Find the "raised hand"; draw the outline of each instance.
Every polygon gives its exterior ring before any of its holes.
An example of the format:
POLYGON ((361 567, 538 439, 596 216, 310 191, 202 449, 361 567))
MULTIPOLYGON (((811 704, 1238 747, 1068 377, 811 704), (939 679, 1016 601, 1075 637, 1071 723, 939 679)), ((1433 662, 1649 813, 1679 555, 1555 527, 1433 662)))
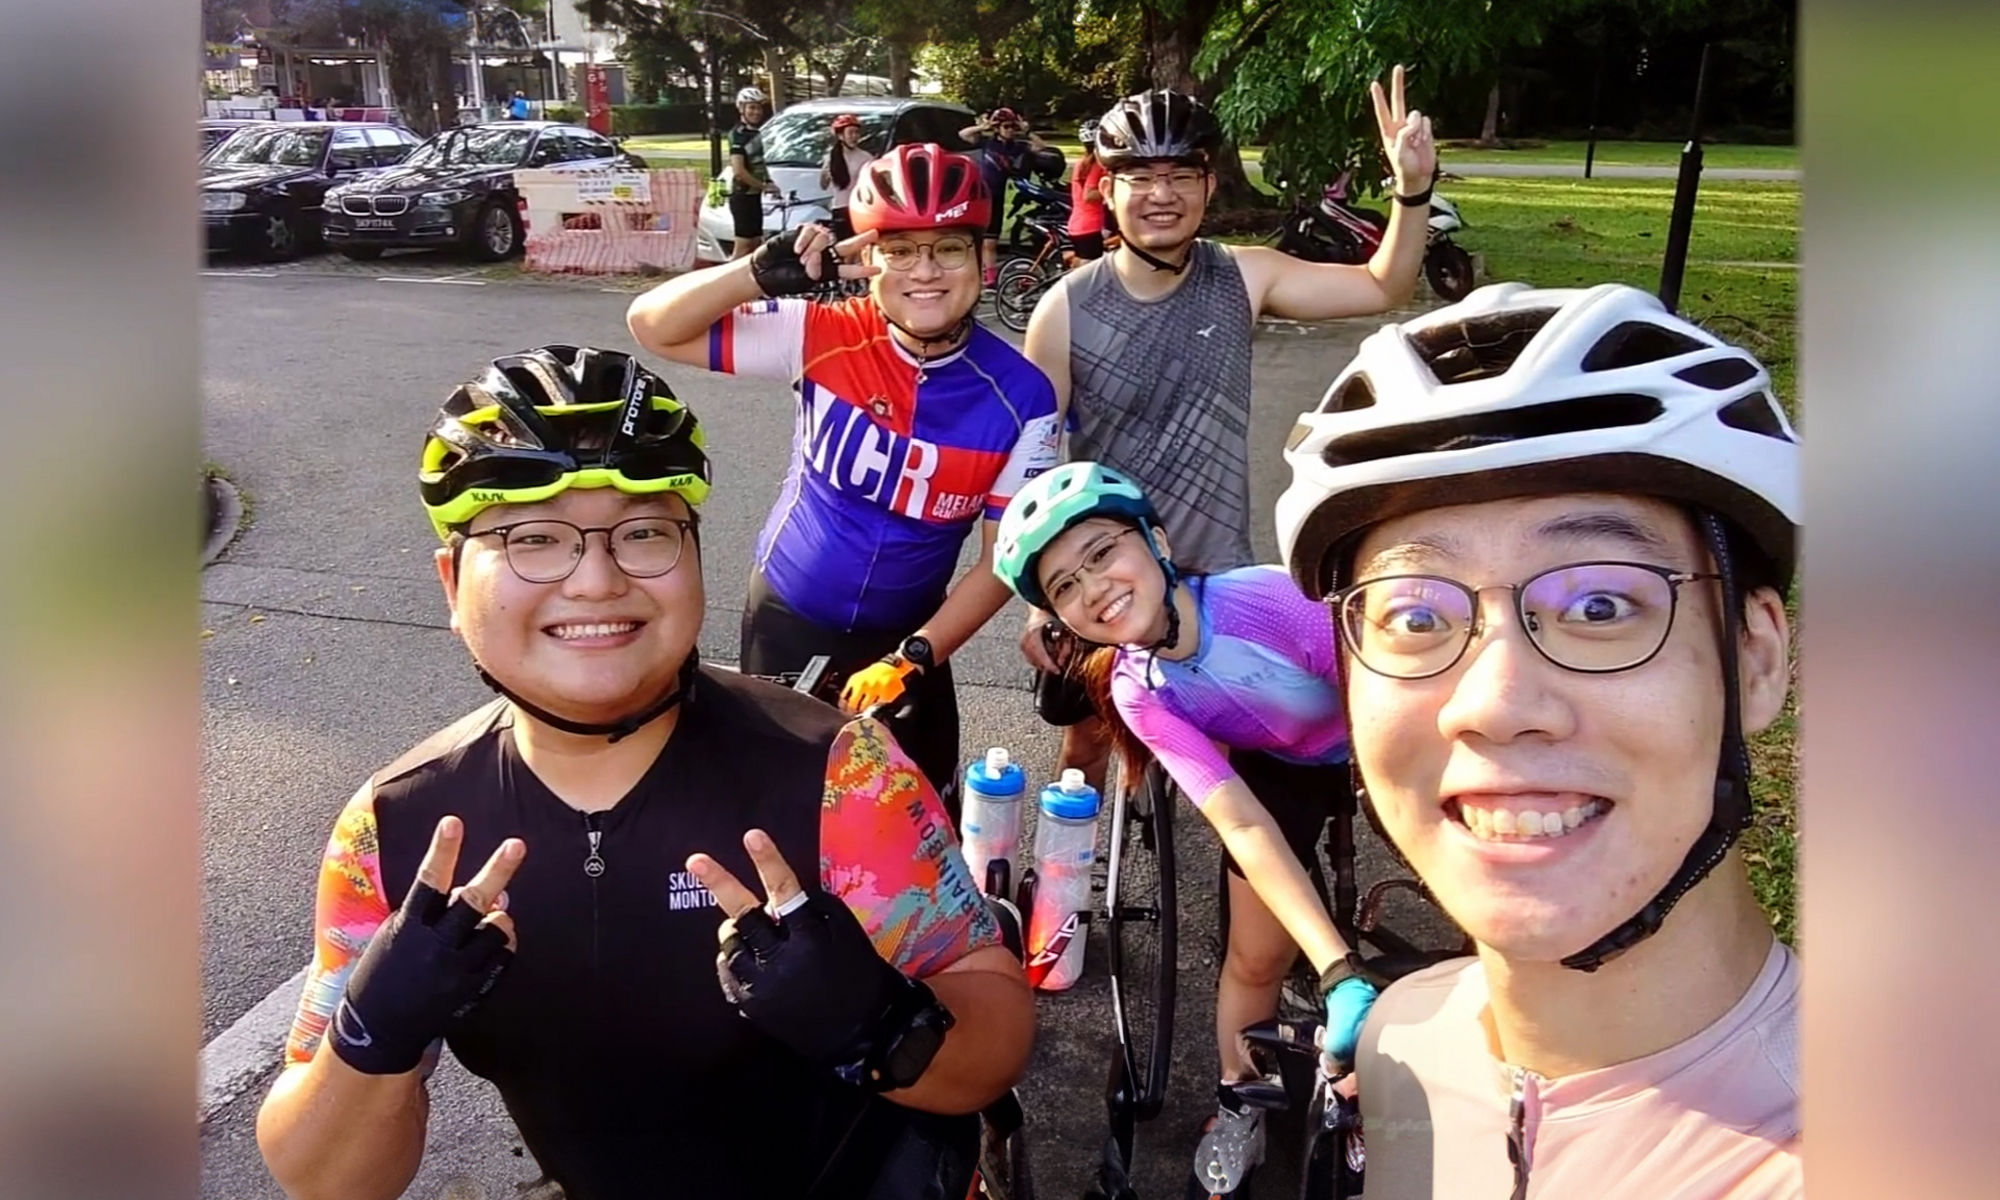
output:
POLYGON ((326 1034, 331 1051, 358 1072, 376 1075, 401 1074, 416 1069, 429 1045, 490 992, 513 956, 516 938, 503 890, 525 857, 525 843, 506 838, 478 872, 460 888, 451 886, 464 833, 458 817, 442 817, 404 903, 374 934, 348 982, 326 1034))
POLYGON ((709 855, 693 854, 685 865, 714 896, 727 916, 719 931, 718 977, 725 997, 763 1032, 810 1060, 829 1068, 853 1067, 874 1051, 915 986, 881 957, 856 918, 841 900, 817 888, 806 890, 766 832, 751 829, 743 840, 765 891, 764 901, 709 855))
POLYGON ((1405 68, 1399 64, 1392 71, 1391 94, 1386 94, 1380 81, 1371 82, 1370 89, 1385 153, 1394 173, 1398 194, 1415 195, 1430 186, 1437 167, 1437 157, 1429 118, 1405 105, 1405 68))

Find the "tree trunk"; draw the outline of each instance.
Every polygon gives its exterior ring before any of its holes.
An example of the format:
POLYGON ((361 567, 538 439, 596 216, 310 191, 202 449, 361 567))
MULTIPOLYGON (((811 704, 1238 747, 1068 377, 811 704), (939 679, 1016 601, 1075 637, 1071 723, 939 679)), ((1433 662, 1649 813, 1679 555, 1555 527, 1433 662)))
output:
POLYGON ((911 80, 912 58, 909 45, 900 40, 891 40, 888 44, 890 91, 892 96, 906 98, 911 95, 911 80))
POLYGON ((777 46, 766 42, 762 52, 764 72, 768 78, 772 113, 779 111, 786 103, 785 85, 786 73, 785 55, 777 46))
POLYGON ((1498 144, 1498 122, 1501 100, 1501 88, 1497 77, 1490 90, 1479 145, 1486 148, 1496 148, 1498 144))
MULTIPOLYGON (((1215 0, 1189 0, 1180 15, 1172 18, 1148 8, 1146 26, 1148 34, 1151 83, 1154 88, 1168 88, 1196 96, 1204 103, 1212 103, 1213 91, 1200 83, 1192 73, 1192 63, 1217 5, 1215 0)), ((1213 165, 1218 187, 1209 207, 1213 209, 1243 207, 1263 203, 1262 196, 1249 181, 1236 144, 1226 140, 1213 165)))

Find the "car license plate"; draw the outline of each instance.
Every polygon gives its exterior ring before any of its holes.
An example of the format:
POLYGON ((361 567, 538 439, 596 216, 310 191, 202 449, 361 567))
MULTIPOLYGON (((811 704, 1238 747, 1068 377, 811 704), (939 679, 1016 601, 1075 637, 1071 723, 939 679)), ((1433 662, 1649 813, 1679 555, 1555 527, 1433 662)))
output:
POLYGON ((397 222, 392 218, 374 217, 356 218, 354 223, 356 228, 367 229, 393 229, 397 222))

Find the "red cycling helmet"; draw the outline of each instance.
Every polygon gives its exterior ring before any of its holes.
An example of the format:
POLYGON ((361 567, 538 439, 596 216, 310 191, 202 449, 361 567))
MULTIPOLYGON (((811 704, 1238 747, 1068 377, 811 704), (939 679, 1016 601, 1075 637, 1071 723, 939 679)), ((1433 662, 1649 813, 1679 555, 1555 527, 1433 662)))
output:
POLYGON ((989 117, 990 122, 997 124, 1003 123, 1016 124, 1022 124, 1021 118, 1015 111, 1007 107, 1001 107, 993 110, 989 117))
POLYGON ((831 128, 835 133, 847 127, 855 127, 860 125, 857 115, 846 113, 835 117, 831 125, 831 128))
POLYGON ((855 231, 903 232, 964 227, 985 230, 991 215, 991 198, 978 167, 970 156, 948 151, 934 143, 905 143, 872 160, 864 169, 851 194, 849 217, 855 231))

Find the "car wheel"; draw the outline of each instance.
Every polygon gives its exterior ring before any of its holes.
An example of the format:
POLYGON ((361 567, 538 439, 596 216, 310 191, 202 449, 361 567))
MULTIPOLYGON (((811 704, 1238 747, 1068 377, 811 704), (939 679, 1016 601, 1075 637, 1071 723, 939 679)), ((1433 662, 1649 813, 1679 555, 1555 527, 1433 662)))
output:
POLYGON ((371 245, 342 246, 340 253, 346 258, 356 261, 373 261, 379 259, 384 251, 384 247, 371 245))
POLYGON ((253 246, 256 257, 262 261, 271 262, 287 260, 298 256, 302 239, 297 219, 294 215, 277 212, 264 214, 256 232, 253 246))
POLYGON ((512 210, 497 202, 490 202, 479 211, 470 231, 470 248, 473 256, 482 261, 499 261, 512 255, 520 248, 521 234, 517 217, 512 210))

